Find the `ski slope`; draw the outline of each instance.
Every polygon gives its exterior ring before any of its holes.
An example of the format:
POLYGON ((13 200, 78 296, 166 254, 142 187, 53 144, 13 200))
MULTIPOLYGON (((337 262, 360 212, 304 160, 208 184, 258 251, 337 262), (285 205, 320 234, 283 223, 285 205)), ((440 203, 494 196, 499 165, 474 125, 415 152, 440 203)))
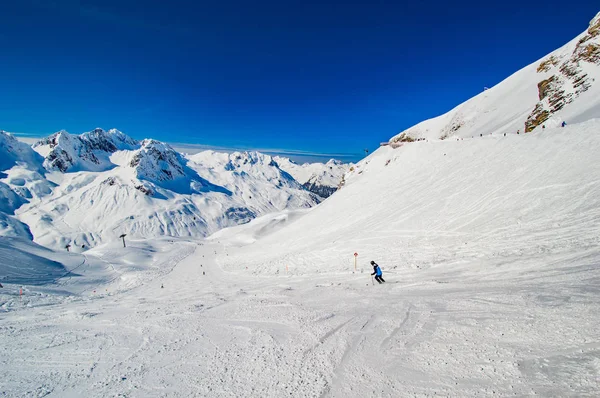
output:
POLYGON ((599 122, 594 120, 582 124, 521 136, 410 143, 398 149, 383 148, 358 165, 343 189, 315 208, 264 216, 244 225, 226 229, 203 241, 172 239, 133 241, 127 249, 116 244, 100 246, 84 253, 90 264, 105 265, 88 277, 83 272, 57 287, 52 284, 29 285, 20 303, 15 284, 6 283, 0 294, 0 392, 7 396, 92 397, 204 396, 208 397, 267 396, 388 397, 429 396, 597 396, 600 391, 600 299, 597 286, 600 277, 598 164, 594 160, 600 145, 599 122), (367 262, 372 258, 382 266, 387 284, 373 286, 367 262), (352 252, 359 251, 358 270, 354 272, 352 252))
POLYGON ((258 273, 272 273, 283 270, 285 266, 300 274, 317 272, 324 261, 330 271, 349 271, 353 266, 352 254, 358 251, 361 268, 373 258, 403 271, 422 270, 450 264, 459 268, 480 269, 485 259, 486 266, 480 272, 501 272, 501 267, 492 266, 489 261, 507 268, 513 261, 585 250, 599 244, 600 234, 600 164, 596 159, 600 146, 600 120, 592 120, 585 123, 523 135, 477 137, 459 141, 413 142, 396 149, 384 146, 359 164, 346 177, 346 185, 332 197, 286 228, 221 261, 226 269, 239 270, 241 263, 258 273))

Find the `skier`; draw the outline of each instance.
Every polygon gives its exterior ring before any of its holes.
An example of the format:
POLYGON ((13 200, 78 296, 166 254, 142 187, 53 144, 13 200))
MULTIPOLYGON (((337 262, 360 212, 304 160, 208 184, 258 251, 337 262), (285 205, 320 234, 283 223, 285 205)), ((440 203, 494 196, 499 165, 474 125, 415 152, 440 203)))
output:
POLYGON ((373 261, 371 261, 371 265, 373 266, 374 272, 370 275, 375 275, 375 280, 377 280, 380 285, 382 283, 386 281, 382 278, 382 272, 379 266, 373 261))
POLYGON ((563 129, 566 125, 567 124, 566 121, 563 121, 562 124, 563 129))

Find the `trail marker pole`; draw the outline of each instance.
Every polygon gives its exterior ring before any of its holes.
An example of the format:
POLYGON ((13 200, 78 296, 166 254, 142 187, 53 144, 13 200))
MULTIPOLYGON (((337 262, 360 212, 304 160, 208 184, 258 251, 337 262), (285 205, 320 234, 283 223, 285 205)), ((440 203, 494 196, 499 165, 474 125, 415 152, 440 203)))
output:
POLYGON ((357 261, 358 253, 355 252, 354 255, 354 269, 356 273, 357 270, 357 261))
POLYGON ((20 301, 22 302, 23 289, 21 286, 19 293, 20 301))

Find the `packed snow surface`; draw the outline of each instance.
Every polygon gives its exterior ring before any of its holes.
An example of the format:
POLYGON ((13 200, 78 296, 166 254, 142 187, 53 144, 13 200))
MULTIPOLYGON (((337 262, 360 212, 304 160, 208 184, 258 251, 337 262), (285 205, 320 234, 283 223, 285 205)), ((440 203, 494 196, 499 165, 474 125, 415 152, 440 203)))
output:
POLYGON ((600 392, 600 226, 600 164, 595 160, 600 147, 600 121, 520 136, 481 138, 456 142, 417 142, 395 149, 383 148, 358 165, 345 187, 315 209, 283 212, 255 219, 251 223, 221 231, 207 240, 133 240, 124 248, 119 240, 82 253, 52 254, 16 239, 0 245, 0 277, 4 286, 0 291, 0 391, 5 396, 93 397, 204 396, 209 397, 270 396, 393 397, 416 396, 597 396, 600 392), (368 261, 374 259, 382 266, 387 284, 373 286, 368 261), (10 280, 16 269, 9 253, 16 253, 26 265, 18 282, 10 280), (24 283, 38 274, 40 283, 24 283), (352 253, 359 252, 356 272, 352 253))

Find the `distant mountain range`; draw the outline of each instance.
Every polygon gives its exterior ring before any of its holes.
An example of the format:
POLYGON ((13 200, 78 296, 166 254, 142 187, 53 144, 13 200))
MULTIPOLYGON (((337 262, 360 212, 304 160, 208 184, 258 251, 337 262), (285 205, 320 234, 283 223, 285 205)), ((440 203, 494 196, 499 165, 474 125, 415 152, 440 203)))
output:
POLYGON ((3 130, 0 135, 0 236, 25 236, 53 249, 64 249, 68 244, 75 250, 83 250, 115 238, 124 233, 133 237, 174 236, 205 236, 224 227, 245 223, 260 215, 279 210, 313 207, 335 191, 343 173, 349 167, 336 161, 299 166, 311 170, 311 174, 297 174, 294 167, 280 167, 279 162, 286 166, 294 164, 289 159, 273 157, 256 152, 235 152, 231 154, 207 151, 192 155, 183 155, 165 143, 149 139, 137 141, 115 129, 105 130, 98 128, 80 135, 73 135, 63 130, 39 141, 30 147, 3 130), (302 178, 300 183, 292 175, 302 178))

